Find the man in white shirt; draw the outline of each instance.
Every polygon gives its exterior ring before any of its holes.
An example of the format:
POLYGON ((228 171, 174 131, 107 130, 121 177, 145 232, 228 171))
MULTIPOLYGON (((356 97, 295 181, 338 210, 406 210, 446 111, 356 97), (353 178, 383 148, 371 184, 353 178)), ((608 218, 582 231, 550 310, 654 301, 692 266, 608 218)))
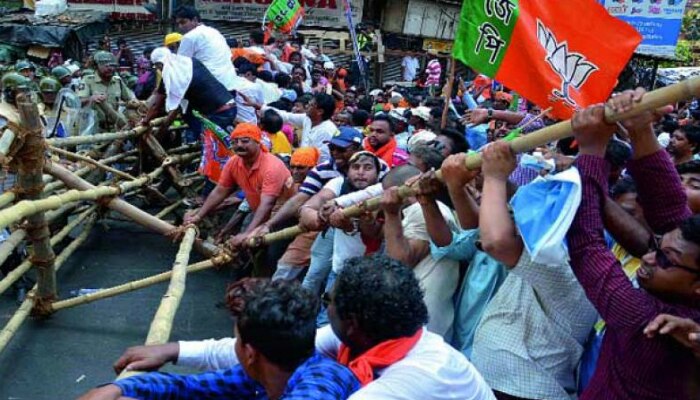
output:
MULTIPOLYGON (((316 350, 350 368, 364 386, 351 396, 350 400, 411 400, 415 399, 428 400, 456 399, 465 400, 496 399, 479 373, 464 356, 445 343, 442 338, 424 329, 423 325, 427 322, 427 313, 418 281, 411 270, 399 262, 384 256, 375 255, 371 257, 359 257, 348 260, 337 280, 333 293, 324 295, 323 299, 328 307, 331 325, 319 330, 316 337, 316 350)), ((211 370, 226 368, 239 364, 234 348, 237 339, 226 338, 218 341, 182 342, 156 346, 141 346, 129 349, 115 364, 115 370, 119 372, 124 369, 155 369, 168 362, 176 362, 180 365, 211 370)))
POLYGON ((401 64, 403 81, 410 82, 414 81, 416 77, 416 73, 419 68, 419 62, 417 58, 410 55, 406 55, 403 59, 401 64))
MULTIPOLYGON (((302 134, 300 147, 317 147, 321 152, 320 163, 330 161, 330 155, 328 143, 334 135, 338 132, 338 127, 330 120, 334 113, 336 105, 333 97, 324 93, 318 93, 314 97, 307 106, 305 114, 299 114, 291 113, 275 109, 286 122, 302 130, 302 134)), ((269 107, 262 107, 264 112, 269 107)))
POLYGON ((258 121, 255 107, 248 104, 259 105, 265 104, 265 100, 262 86, 257 84, 257 69, 255 65, 251 63, 245 63, 239 66, 239 70, 240 76, 236 77, 238 78, 236 102, 238 107, 237 122, 245 122, 257 125, 258 121))
POLYGON ((192 6, 180 6, 175 13, 175 17, 178 28, 183 35, 178 52, 179 55, 195 58, 204 64, 214 77, 222 83, 228 91, 237 90, 235 78, 236 72, 231 60, 231 50, 222 34, 217 30, 201 23, 199 12, 192 6))

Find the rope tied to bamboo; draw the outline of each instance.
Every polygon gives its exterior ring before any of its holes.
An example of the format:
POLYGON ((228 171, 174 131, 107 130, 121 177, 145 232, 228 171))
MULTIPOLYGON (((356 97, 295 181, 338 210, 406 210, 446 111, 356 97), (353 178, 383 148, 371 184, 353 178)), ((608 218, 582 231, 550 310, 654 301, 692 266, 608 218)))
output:
POLYGON ((19 185, 15 185, 10 191, 14 193, 16 198, 29 197, 38 197, 43 193, 45 186, 43 182, 40 184, 29 187, 20 187, 19 185))
POLYGON ((56 257, 54 254, 51 258, 46 258, 42 259, 37 257, 33 255, 28 258, 29 259, 32 265, 38 268, 46 268, 50 267, 54 264, 56 257))

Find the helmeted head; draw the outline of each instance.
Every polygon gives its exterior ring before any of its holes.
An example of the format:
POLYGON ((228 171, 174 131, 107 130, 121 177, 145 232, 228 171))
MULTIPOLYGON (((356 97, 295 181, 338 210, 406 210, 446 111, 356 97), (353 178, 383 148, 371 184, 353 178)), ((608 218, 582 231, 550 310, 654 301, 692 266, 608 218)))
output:
POLYGON ((31 81, 24 76, 16 72, 5 73, 0 81, 0 87, 2 91, 2 96, 4 101, 15 105, 16 96, 21 92, 29 90, 31 81))
POLYGON ((15 71, 20 74, 29 79, 33 79, 35 75, 36 69, 32 63, 27 60, 21 60, 16 63, 15 67, 15 71))
POLYGON ((97 67, 97 72, 102 80, 110 80, 114 75, 116 68, 118 64, 116 58, 112 53, 105 51, 97 51, 93 57, 95 64, 97 67))
POLYGON ((62 87, 61 83, 57 79, 53 77, 49 76, 49 77, 42 78, 39 84, 39 89, 44 103, 49 104, 54 104, 57 93, 62 87))
POLYGON ((68 68, 64 66, 60 65, 55 67, 51 70, 51 74, 63 85, 66 85, 70 83, 72 78, 72 74, 68 68))

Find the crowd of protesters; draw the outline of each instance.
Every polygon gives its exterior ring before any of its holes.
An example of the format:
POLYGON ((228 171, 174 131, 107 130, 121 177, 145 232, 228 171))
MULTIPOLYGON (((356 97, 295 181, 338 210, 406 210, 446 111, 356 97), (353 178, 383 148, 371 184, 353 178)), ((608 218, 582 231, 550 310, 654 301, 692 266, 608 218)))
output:
MULTIPOLYGON (((618 92, 606 104, 579 109, 573 117, 574 138, 557 141, 522 155, 513 154, 507 142, 555 123, 545 111, 483 75, 456 78, 452 92, 446 91, 439 61, 431 61, 422 72, 415 56, 403 59, 402 78, 421 85, 366 87, 356 65, 342 66, 295 39, 251 33, 246 47, 203 23, 194 7, 180 7, 175 14, 178 32, 165 35, 163 45, 136 57, 123 40, 113 49, 107 37, 92 58, 93 74, 74 64, 59 64, 37 84, 43 96, 47 78, 75 91, 86 107, 114 100, 115 109, 134 101, 141 112, 130 124, 146 123, 157 117, 167 117, 157 134, 165 144, 202 143, 200 173, 207 180, 182 225, 199 224, 217 214, 234 215, 228 223, 217 226, 211 237, 253 260, 228 291, 235 322, 232 338, 129 348, 115 364, 115 370, 154 370, 169 362, 201 369, 201 374, 183 375, 155 372, 119 380, 88 392, 82 399, 183 399, 187 398, 302 399, 696 399, 700 397, 700 217, 695 215, 700 209, 700 107, 697 100, 677 104, 611 125, 605 122, 605 107, 623 113, 644 97, 644 90, 618 92), (548 263, 537 260, 514 220, 514 195, 538 179, 574 169, 580 174, 581 200, 565 239, 569 255, 548 263), (303 233, 261 247, 252 245, 265 235, 298 224, 303 233), (465 168, 465 158, 478 151, 484 161, 478 171, 465 168), (166 129, 177 120, 189 126, 185 133, 166 129), (381 197, 379 209, 366 208, 365 200, 381 197), (399 187, 409 183, 416 193, 405 198, 399 187), (345 211, 359 204, 359 216, 347 216, 345 211), (120 78, 117 71, 135 74, 120 78)), ((3 90, 35 80, 35 68, 18 63, 12 80, 3 76, 3 90)), ((107 131, 112 121, 104 114, 98 125, 107 131)))

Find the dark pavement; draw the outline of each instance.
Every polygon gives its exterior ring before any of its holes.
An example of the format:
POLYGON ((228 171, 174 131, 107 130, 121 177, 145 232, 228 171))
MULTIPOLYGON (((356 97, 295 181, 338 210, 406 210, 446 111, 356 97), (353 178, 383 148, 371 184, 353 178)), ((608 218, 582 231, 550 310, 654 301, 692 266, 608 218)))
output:
MULTIPOLYGON (((52 400, 73 399, 96 385, 111 381, 115 377, 111 365, 128 346, 143 344, 153 316, 169 283, 165 282, 149 288, 61 311, 46 321, 27 320, 0 356, 0 400, 52 400)), ((58 272, 59 297, 68 298, 71 290, 82 288, 105 288, 159 273, 171 268, 177 249, 177 245, 132 223, 109 221, 107 231, 101 223, 96 224, 89 239, 68 260, 58 272)), ((215 307, 222 300, 230 272, 206 270, 188 276, 186 293, 180 305, 170 340, 218 338, 232 334, 232 321, 225 309, 215 307)), ((8 290, 0 299, 0 324, 4 325, 17 308, 12 291, 8 290)), ((167 367, 168 372, 191 372, 178 367, 167 367)), ((202 260, 194 251, 189 263, 202 260)))

